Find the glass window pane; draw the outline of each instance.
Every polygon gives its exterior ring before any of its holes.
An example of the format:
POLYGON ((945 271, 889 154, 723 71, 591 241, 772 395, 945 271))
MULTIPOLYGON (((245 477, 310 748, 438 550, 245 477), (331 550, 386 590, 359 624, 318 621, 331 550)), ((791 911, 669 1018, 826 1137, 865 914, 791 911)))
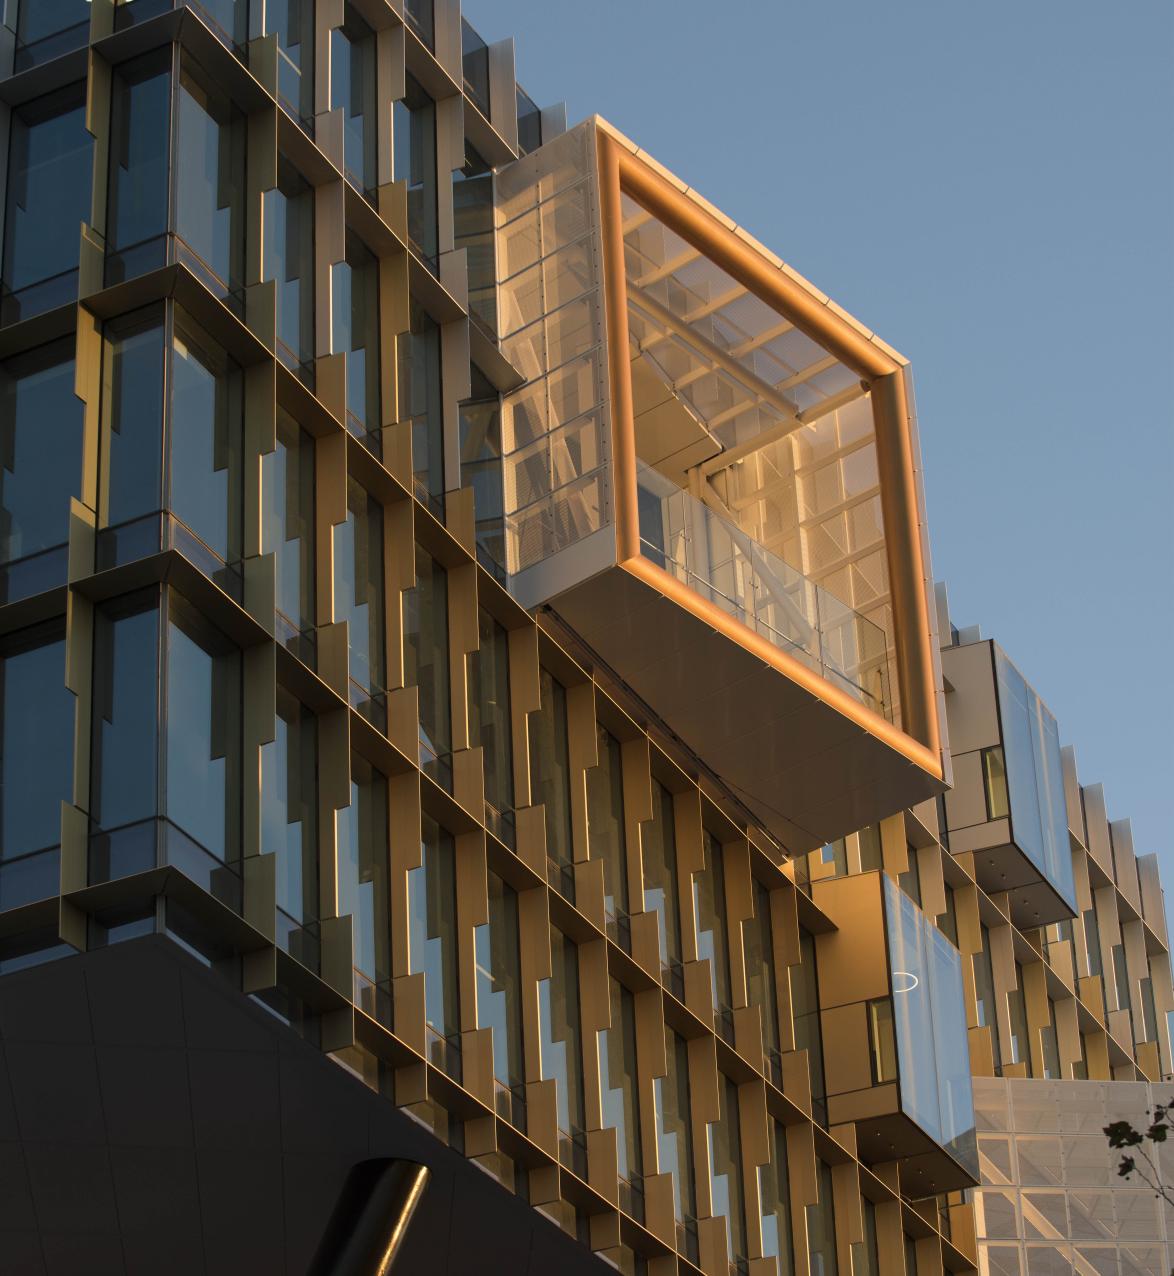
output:
POLYGON ((791 1273, 793 1263, 792 1232, 790 1205, 790 1192, 786 1126, 777 1120, 772 1120, 771 1160, 759 1169, 759 1183, 762 1214, 761 1222, 762 1250, 764 1257, 777 1259, 781 1273, 791 1273))
POLYGON ((659 919, 660 953, 662 967, 671 969, 682 961, 678 875, 675 836, 675 818, 672 794, 658 781, 653 780, 652 788, 653 804, 653 819, 642 826, 644 889, 644 910, 657 912, 659 919))
POLYGON ((78 267, 81 225, 91 220, 92 154, 93 139, 85 127, 84 85, 75 85, 14 109, 11 120, 3 256, 4 322, 10 322, 76 298, 76 279, 71 275, 78 267), (10 295, 54 279, 58 284, 14 300, 10 295))
MULTIPOLYGON (((550 930, 552 971, 551 978, 539 982, 542 1077, 555 1079, 557 1084, 557 1121, 562 1138, 560 1144, 581 1136, 585 1126, 585 1105, 583 1089, 578 950, 576 944, 553 925, 550 930)), ((564 1161, 569 1151, 559 1147, 564 1161)))
POLYGON ((482 748, 486 802, 492 808, 496 832, 512 845, 514 795, 508 630, 482 609, 479 613, 479 649, 469 657, 470 691, 470 740, 482 748))
POLYGON ((619 921, 628 923, 629 901, 623 781, 622 751, 620 742, 602 725, 597 725, 598 764, 586 772, 590 858, 602 860, 604 876, 604 902, 609 932, 615 937, 619 921))
POLYGON ((408 685, 416 685, 418 692, 421 755, 425 770, 448 788, 451 784, 451 754, 452 748, 447 583, 447 572, 427 552, 416 547, 416 585, 404 593, 405 675, 408 685))
POLYGON ((289 947, 294 930, 317 922, 319 915, 317 759, 317 722, 314 714, 283 688, 278 687, 275 739, 261 747, 261 852, 276 855, 277 907, 285 917, 285 946, 289 947))
POLYGON ((390 887, 387 777, 358 754, 351 754, 350 804, 336 812, 338 867, 338 914, 352 916, 353 965, 366 981, 356 981, 356 995, 361 1009, 385 1023, 390 1020, 390 887))
MULTIPOLYGON (((346 409, 348 430, 366 443, 381 426, 379 261, 354 232, 347 231, 345 260, 332 268, 332 350, 346 355, 346 409)), ((372 444, 377 451, 382 444, 372 444)))
POLYGON ((172 344, 169 474, 171 511, 223 564, 239 561, 243 515, 242 455, 243 451, 243 377, 239 367, 177 307, 172 344))
POLYGON ((311 121, 314 114, 313 80, 314 16, 313 0, 265 0, 264 15, 266 34, 277 34, 278 74, 278 100, 291 115, 304 121, 311 121))
POLYGON ((313 437, 279 407, 277 421, 275 450, 262 457, 262 511, 261 552, 276 554, 276 609, 287 622, 283 638, 287 641, 293 636, 314 628, 315 619, 315 446, 313 437))
MULTIPOLYGON (((643 1173, 638 1094, 634 997, 630 990, 613 978, 609 980, 610 998, 610 1026, 599 1033, 599 1054, 604 1126, 616 1129, 619 1176, 626 1183, 639 1186, 643 1173)), ((641 1195, 628 1192, 628 1203, 620 1202, 628 1214, 633 1212, 629 1206, 641 1195)))
MULTIPOLYGON (((768 1055, 778 1057, 780 1046, 777 984, 774 956, 770 891, 756 878, 754 884, 754 917, 743 923, 748 1002, 760 1008, 764 1048, 768 1055)), ((777 1084, 781 1084, 781 1074, 771 1076, 777 1084)))
POLYGON ((723 849, 717 838, 705 830, 704 837, 705 869, 693 877, 693 884, 698 958, 710 960, 712 997, 718 1015, 730 1016, 732 997, 730 961, 728 939, 723 849))
POLYGON ((817 1156, 817 1187, 819 1199, 816 1203, 807 1206, 807 1227, 811 1276, 837 1276, 838 1269, 836 1249, 835 1213, 831 1167, 817 1156))
POLYGON ((826 1087, 824 1079, 822 1040, 820 1024, 818 982, 814 936, 801 926, 799 930, 800 944, 800 963, 789 968, 790 986, 796 1049, 807 1049, 812 1095, 813 1113, 822 1125, 826 1123, 826 1087))
POLYGON ((547 669, 540 669, 540 709, 530 714, 529 723, 532 802, 544 804, 548 859, 559 869, 569 868, 573 862, 570 793, 570 771, 567 720, 566 689, 547 669))
POLYGON ((334 558, 334 621, 347 623, 350 657, 349 678, 365 699, 386 689, 384 557, 384 513, 381 504, 353 479, 347 478, 347 518, 333 528, 334 558))
POLYGON ((740 1111, 737 1085, 726 1076, 718 1074, 719 1119, 708 1126, 713 1214, 725 1217, 729 1261, 732 1265, 746 1260, 747 1247, 742 1169, 742 1151, 740 1127, 740 1111))
POLYGON ((0 562, 13 562, 66 543, 69 533, 70 498, 81 496, 83 405, 74 392, 74 340, 67 338, 0 363, 0 562))
POLYGON ((90 23, 90 0, 18 0, 16 11, 16 48, 14 70, 19 71, 46 61, 87 43, 90 23))
POLYGON ((433 100, 409 73, 407 77, 405 96, 393 105, 394 150, 394 180, 405 182, 407 187, 409 240, 417 253, 436 272, 438 246, 437 199, 436 109, 433 100))
POLYGON ((371 191, 376 184, 376 93, 374 32, 349 4, 345 6, 343 25, 331 29, 331 108, 343 111, 345 168, 347 178, 363 193, 371 191))
POLYGON ((194 264, 204 280, 223 294, 238 289, 243 279, 245 131, 244 117, 201 67, 185 57, 181 67, 177 101, 175 227, 177 234, 199 260, 194 264))
POLYGON ((460 1024, 459 979, 456 928, 456 879, 454 842, 451 834, 426 814, 422 820, 421 865, 408 873, 409 973, 424 975, 426 1023, 431 1036, 430 1051, 434 1062, 446 1071, 453 1071, 449 1044, 459 1045, 460 1024))
POLYGON ((107 248, 115 259, 107 263, 107 281, 111 283, 163 264, 162 238, 167 231, 170 146, 170 57, 163 51, 118 66, 113 74, 107 231, 107 248))
POLYGON ((412 453, 415 487, 418 498, 439 514, 443 515, 445 484, 440 329, 420 304, 413 301, 410 310, 410 331, 398 338, 397 349, 401 403, 401 413, 406 406, 412 429, 412 453))
MULTIPOLYGON (((75 700, 65 685, 65 641, 59 625, 24 631, 7 637, 0 648, 0 720, 3 726, 0 761, 0 860, 8 861, 60 844, 61 803, 73 801, 73 748, 75 700)), ((0 907, 12 906, 0 889, 0 907)))
MULTIPOLYGON (((524 1063, 522 1033, 522 1003, 517 892, 493 872, 488 872, 488 922, 475 929, 475 949, 477 965, 477 1000, 478 1026, 492 1029, 494 1075, 499 1086, 509 1090, 524 1083, 524 1063)), ((513 1103, 503 1114, 512 1119, 513 1103)))
POLYGON ((165 349, 162 310, 152 308, 107 325, 104 353, 104 375, 101 483, 98 520, 103 527, 118 526, 161 509, 162 439, 165 349))
POLYGON ((662 1173, 672 1171, 673 1177, 675 1215, 679 1224, 696 1223, 696 1197, 687 1042, 667 1027, 665 1033, 667 1064, 667 1076, 655 1079, 655 1092, 658 1151, 658 1162, 662 1173))
POLYGON ((279 157, 277 186, 264 194, 264 218, 263 279, 273 281, 276 289, 276 303, 278 355, 294 373, 309 375, 305 367, 315 356, 314 299, 314 191, 283 158, 279 157))

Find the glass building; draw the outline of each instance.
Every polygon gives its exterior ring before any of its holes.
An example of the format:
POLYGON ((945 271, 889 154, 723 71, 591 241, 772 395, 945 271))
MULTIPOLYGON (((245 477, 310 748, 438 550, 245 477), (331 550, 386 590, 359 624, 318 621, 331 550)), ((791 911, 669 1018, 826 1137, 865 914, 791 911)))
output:
POLYGON ((484 41, 452 0, 7 0, 0 35, 0 1267, 2 1272, 306 1272, 350 1167, 384 1154, 422 1161, 432 1170, 402 1270, 684 1276, 1166 1274, 1168 1223, 1132 1189, 1107 1187, 1092 1127, 1170 1078, 1171 961, 1157 864, 1078 773, 1053 716, 997 644, 953 625, 932 578, 908 361, 606 122, 539 105, 516 83, 513 41, 484 41))

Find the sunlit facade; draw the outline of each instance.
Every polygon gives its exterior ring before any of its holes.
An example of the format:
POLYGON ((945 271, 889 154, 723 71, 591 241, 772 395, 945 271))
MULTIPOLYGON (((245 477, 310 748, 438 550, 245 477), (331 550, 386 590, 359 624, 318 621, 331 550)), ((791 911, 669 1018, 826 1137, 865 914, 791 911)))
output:
POLYGON ((1036 1275, 1052 1240, 1082 1273, 1165 1276, 1165 1221, 1124 1257, 1116 1236, 1082 1237, 1073 1208, 1042 1238, 1024 1146, 1033 1085, 1070 1087, 1085 1112, 1170 1077, 1171 971, 1156 858, 1135 856, 1127 822, 1108 822, 1099 786, 1081 786, 1055 720, 999 646, 953 626, 933 588, 911 375, 906 359, 605 121, 538 107, 516 83, 512 40, 488 45, 447 0, 7 0, 0 46, 0 1084, 0 1134, 14 1207, 0 1224, 0 1269, 107 1271, 304 1272, 349 1165, 375 1153, 424 1159, 437 1176, 410 1234, 403 1270, 792 1276, 1036 1275), (88 1214, 61 1212, 63 1174, 84 1163, 88 1214))

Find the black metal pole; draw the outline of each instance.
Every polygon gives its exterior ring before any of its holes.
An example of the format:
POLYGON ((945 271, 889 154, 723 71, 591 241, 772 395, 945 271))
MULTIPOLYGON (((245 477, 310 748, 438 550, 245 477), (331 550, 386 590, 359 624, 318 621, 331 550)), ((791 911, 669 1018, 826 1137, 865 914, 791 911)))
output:
POLYGON ((422 1164, 396 1158, 376 1158, 356 1163, 350 1170, 306 1276, 389 1276, 398 1250, 429 1180, 431 1171, 422 1164))

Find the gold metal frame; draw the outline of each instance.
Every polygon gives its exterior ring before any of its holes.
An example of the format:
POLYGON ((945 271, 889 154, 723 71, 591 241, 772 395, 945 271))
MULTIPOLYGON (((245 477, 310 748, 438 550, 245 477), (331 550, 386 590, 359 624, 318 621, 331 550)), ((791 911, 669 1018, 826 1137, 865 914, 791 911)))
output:
POLYGON ((611 390, 618 565, 770 665, 939 780, 943 777, 927 598, 925 593, 914 460, 903 365, 787 274, 768 262, 749 244, 602 129, 597 129, 606 309, 611 390), (904 729, 899 728, 692 590, 641 554, 638 525, 635 433, 630 366, 621 194, 628 196, 859 375, 871 388, 888 569, 895 627, 895 645, 904 729))

